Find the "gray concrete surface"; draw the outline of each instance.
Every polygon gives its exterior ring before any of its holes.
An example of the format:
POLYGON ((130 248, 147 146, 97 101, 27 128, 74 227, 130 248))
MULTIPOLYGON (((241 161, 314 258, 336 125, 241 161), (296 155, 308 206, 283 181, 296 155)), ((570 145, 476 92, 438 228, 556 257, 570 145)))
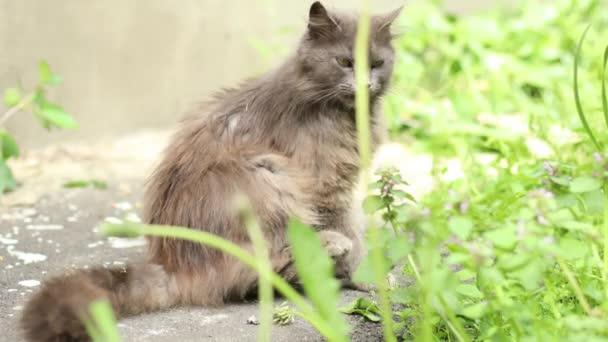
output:
MULTIPOLYGON (((37 62, 41 59, 47 59, 65 81, 51 93, 51 97, 63 105, 81 124, 78 131, 46 133, 29 115, 18 115, 9 121, 8 128, 23 146, 42 146, 61 140, 82 140, 93 141, 102 137, 122 135, 139 129, 160 128, 172 123, 195 103, 204 99, 219 86, 229 86, 245 77, 254 75, 268 68, 275 59, 282 57, 305 27, 307 8, 313 0, 182 0, 178 1, 160 0, 71 0, 51 1, 29 0, 0 0, 0 89, 20 83, 29 88, 35 83, 37 62), (272 51, 268 59, 253 47, 254 40, 272 51)), ((446 6, 464 13, 508 0, 445 0, 446 6)), ((412 6, 423 0, 373 0, 374 11, 384 11, 405 4, 412 6)), ((357 8, 359 2, 351 0, 325 0, 326 4, 340 8, 357 8)), ((401 20, 407 25, 407 8, 401 20)))
MULTIPOLYGON (((92 265, 122 265, 143 256, 145 247, 140 240, 107 239, 99 236, 94 229, 104 219, 114 220, 136 212, 135 204, 139 196, 138 190, 131 194, 124 193, 111 181, 111 188, 104 191, 85 189, 54 191, 44 196, 33 206, 11 208, 0 212, 2 227, 0 237, 1 272, 0 285, 0 329, 3 333, 0 341, 19 341, 16 329, 16 322, 25 301, 37 287, 38 282, 51 275, 64 272, 69 268, 86 268, 92 265)), ((125 341, 256 341, 256 326, 246 324, 248 317, 259 314, 255 303, 229 305, 221 308, 184 308, 127 319, 119 323, 120 333, 125 341)), ((273 341, 322 341, 318 333, 301 319, 297 319, 293 324, 273 328, 273 341)), ((357 324, 358 319, 353 318, 357 337, 369 336, 362 341, 378 340, 379 326, 372 324, 357 324)), ((352 291, 344 293, 344 301, 352 300, 361 294, 352 291)))

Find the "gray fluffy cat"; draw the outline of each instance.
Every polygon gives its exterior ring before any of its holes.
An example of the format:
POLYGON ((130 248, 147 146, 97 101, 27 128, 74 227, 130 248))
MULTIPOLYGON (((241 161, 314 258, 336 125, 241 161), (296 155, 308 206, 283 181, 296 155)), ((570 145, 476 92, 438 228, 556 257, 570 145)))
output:
MULTIPOLYGON (((362 221, 358 217, 360 206, 352 197, 359 177, 359 165, 354 105, 355 93, 353 50, 358 16, 329 12, 318 1, 311 6, 308 26, 296 52, 277 68, 236 88, 223 91, 188 117, 170 143, 163 159, 150 179, 145 196, 144 221, 148 223, 190 227, 222 236, 249 250, 253 249, 245 229, 232 207, 235 194, 240 191, 248 196, 265 234, 274 270, 294 284, 297 280, 285 235, 286 224, 290 216, 296 216, 316 229, 336 263, 337 276, 348 286, 355 286, 349 279, 364 254, 362 221)), ((81 321, 88 317, 88 305, 95 299, 109 299, 118 315, 122 317, 183 305, 219 305, 227 301, 241 300, 257 286, 257 273, 236 260, 208 247, 187 241, 150 237, 147 262, 117 269, 97 268, 90 270, 78 270, 49 279, 26 305, 21 322, 26 341, 89 341, 81 321)), ((371 65, 370 80, 371 121, 374 147, 382 141, 380 102, 391 77, 394 59, 390 26, 400 11, 373 17, 369 53, 371 65)))

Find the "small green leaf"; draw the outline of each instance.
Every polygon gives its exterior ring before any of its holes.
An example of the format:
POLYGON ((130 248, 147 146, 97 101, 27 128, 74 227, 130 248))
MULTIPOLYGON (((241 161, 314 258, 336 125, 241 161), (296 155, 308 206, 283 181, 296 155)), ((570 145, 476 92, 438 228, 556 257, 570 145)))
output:
POLYGON ((575 193, 584 193, 589 192, 600 189, 603 183, 598 179, 586 176, 581 176, 583 177, 578 177, 574 179, 570 185, 570 192, 575 193))
POLYGON ((413 302, 416 301, 419 295, 415 288, 411 287, 398 287, 390 290, 390 297, 391 301, 395 303, 409 305, 413 302))
POLYGON ((46 91, 40 87, 35 91, 34 102, 35 105, 32 111, 32 114, 41 125, 41 126, 47 130, 50 130, 53 126, 51 121, 43 114, 41 110, 48 102, 46 98, 46 91))
POLYGON ((473 222, 469 218, 460 216, 462 217, 455 217, 451 219, 448 223, 448 227, 450 231, 456 235, 461 239, 464 240, 468 239, 473 229, 473 222))
POLYGON ((583 241, 571 238, 562 238, 559 243, 559 247, 561 256, 566 260, 570 261, 582 258, 586 256, 590 253, 589 245, 583 241))
POLYGON ((373 195, 365 198, 363 204, 364 212, 367 214, 372 214, 378 211, 384 207, 383 199, 379 196, 373 195))
POLYGON ((43 116, 39 110, 35 109, 33 112, 33 114, 36 119, 44 129, 48 130, 47 131, 51 129, 52 125, 52 124, 47 118, 43 116))
POLYGON ((497 247, 504 249, 513 249, 517 242, 517 238, 515 229, 508 227, 505 228, 497 229, 484 233, 484 237, 485 237, 490 241, 497 247))
POLYGON ((102 190, 107 189, 107 183, 103 181, 97 180, 75 180, 77 181, 72 181, 64 183, 63 186, 65 188, 84 188, 92 186, 93 187, 102 190))
POLYGON ((368 299, 360 297, 353 301, 349 304, 339 309, 342 313, 354 315, 358 315, 362 316, 368 320, 374 322, 381 322, 381 313, 376 303, 368 299))
POLYGON ((22 91, 18 88, 14 87, 13 87, 6 89, 4 93, 4 103, 7 107, 11 108, 16 106, 16 105, 20 103, 23 98, 23 96, 22 91))
POLYGON ((401 190, 393 190, 392 193, 395 197, 404 200, 408 200, 414 203, 418 203, 417 202, 413 195, 401 190))
POLYGON ((488 309, 488 305, 484 302, 479 302, 481 303, 474 304, 466 307, 462 310, 460 314, 465 317, 470 319, 475 320, 482 318, 484 316, 488 309))
POLYGON ((482 288, 490 287, 493 288, 498 285, 499 286, 506 282, 504 275, 500 270, 495 267, 483 267, 478 271, 477 282, 479 287, 482 288))
POLYGON ((559 177, 557 177, 553 176, 555 177, 550 177, 550 180, 554 183, 563 186, 568 186, 570 185, 570 181, 568 177, 563 177, 565 176, 559 177))
POLYGON ((360 263, 355 272, 353 276, 353 281, 360 283, 373 283, 375 280, 375 275, 374 266, 369 252, 363 259, 360 263))
POLYGON ((387 250, 389 259, 395 264, 406 257, 410 252, 412 247, 409 238, 408 234, 399 234, 399 235, 389 240, 387 244, 387 250))
POLYGON ((456 288, 456 292, 463 296, 470 298, 477 299, 482 299, 484 296, 475 285, 471 284, 461 284, 456 288))
POLYGON ((592 224, 586 222, 582 222, 573 220, 568 220, 570 221, 562 221, 556 222, 556 226, 572 231, 593 231, 594 227, 592 224))
POLYGON ((289 307, 288 302, 284 302, 279 306, 274 308, 273 317, 273 324, 281 326, 289 325, 294 322, 293 310, 289 307))
POLYGON ((565 317, 564 322, 567 327, 574 330, 597 331, 604 332, 608 331, 608 322, 605 318, 570 315, 565 317))
POLYGON ((106 182, 105 181, 97 180, 92 180, 91 183, 93 187, 100 190, 104 190, 108 188, 108 186, 106 182))
POLYGON ((322 246, 321 241, 313 230, 296 219, 292 219, 289 223, 287 233, 299 278, 306 293, 321 317, 333 328, 337 336, 346 337, 350 327, 336 309, 338 306, 340 283, 334 278, 334 266, 332 261, 322 246))
POLYGON ((61 83, 62 79, 57 75, 53 73, 49 64, 45 61, 41 61, 39 64, 39 80, 41 84, 50 85, 56 85, 61 83))
POLYGON ((476 273, 470 270, 465 268, 457 272, 456 273, 457 278, 461 281, 469 281, 475 279, 476 275, 476 273))
POLYGON ((66 129, 76 129, 78 126, 74 119, 59 106, 54 104, 49 103, 45 103, 40 109, 41 115, 49 122, 55 126, 59 128, 66 129))
POLYGON ((602 215, 604 212, 606 197, 601 189, 589 192, 582 195, 582 200, 586 203, 585 207, 587 208, 587 213, 591 215, 602 215))
POLYGON ((542 286, 541 282, 543 277, 543 273, 546 266, 543 260, 535 259, 528 262, 524 267, 511 271, 507 277, 518 280, 521 285, 526 289, 530 291, 538 289, 542 286))
POLYGON ((0 194, 1 194, 8 190, 13 190, 16 188, 17 184, 15 180, 11 170, 6 163, 4 159, 0 158, 0 194))
POLYGON ((10 158, 18 158, 20 154, 19 147, 14 139, 7 131, 0 129, 0 156, 2 159, 7 160, 10 158))
POLYGON ((63 184, 63 187, 66 188, 84 188, 89 186, 91 182, 87 181, 71 181, 63 184))

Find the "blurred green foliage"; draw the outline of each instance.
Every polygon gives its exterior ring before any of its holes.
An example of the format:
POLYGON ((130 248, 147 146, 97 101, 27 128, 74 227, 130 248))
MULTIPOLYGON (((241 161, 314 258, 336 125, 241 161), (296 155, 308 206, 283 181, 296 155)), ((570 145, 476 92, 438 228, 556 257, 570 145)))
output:
POLYGON ((460 17, 447 13, 432 3, 423 3, 409 9, 403 19, 408 28, 398 42, 398 61, 395 87, 388 100, 387 109, 393 137, 420 152, 432 154, 436 187, 414 205, 399 189, 403 183, 396 172, 384 171, 375 185, 379 192, 366 200, 368 210, 381 212, 387 228, 397 232, 385 238, 385 255, 407 277, 416 279, 411 285, 393 288, 391 300, 406 307, 397 311, 400 335, 407 340, 556 340, 560 341, 605 340, 608 336, 608 213, 605 189, 608 165, 605 148, 598 150, 580 121, 573 92, 573 74, 577 45, 586 27, 592 25, 582 48, 578 74, 580 106, 601 147, 608 143, 602 105, 604 48, 608 42, 608 6, 604 0, 560 0, 548 2, 520 2, 507 9, 460 17), (400 235, 404 241, 395 247, 400 235))
POLYGON ((47 94, 49 88, 58 85, 62 82, 62 78, 53 72, 49 64, 45 61, 40 61, 38 68, 38 81, 36 86, 29 93, 21 86, 10 87, 4 90, 3 100, 6 111, 0 115, 0 155, 0 196, 4 191, 16 189, 17 183, 13 174, 7 163, 10 158, 15 158, 19 157, 20 153, 18 145, 15 140, 9 132, 3 128, 6 122, 14 115, 23 111, 30 112, 40 124, 44 128, 49 131, 54 128, 63 129, 76 129, 78 126, 75 120, 60 106, 52 102, 48 99, 47 94))

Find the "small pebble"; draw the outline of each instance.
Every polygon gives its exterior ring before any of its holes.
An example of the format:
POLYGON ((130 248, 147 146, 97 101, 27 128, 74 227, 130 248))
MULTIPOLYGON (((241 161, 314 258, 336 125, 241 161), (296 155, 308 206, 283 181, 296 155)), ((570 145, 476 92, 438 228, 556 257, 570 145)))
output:
POLYGON ((247 319, 247 324, 250 325, 259 325, 259 322, 257 318, 253 315, 251 316, 247 319))

